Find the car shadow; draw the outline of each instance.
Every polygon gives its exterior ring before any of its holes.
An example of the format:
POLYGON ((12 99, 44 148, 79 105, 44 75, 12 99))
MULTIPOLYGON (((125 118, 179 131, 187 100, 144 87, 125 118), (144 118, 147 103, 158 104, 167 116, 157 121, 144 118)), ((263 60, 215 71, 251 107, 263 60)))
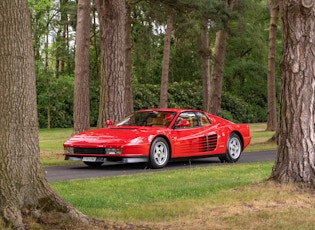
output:
POLYGON ((114 171, 118 170, 131 171, 137 170, 135 171, 144 170, 142 171, 150 170, 154 171, 167 170, 184 168, 195 167, 199 167, 212 165, 217 164, 223 164, 216 158, 200 158, 196 159, 180 159, 172 160, 172 161, 168 163, 166 167, 160 169, 156 169, 148 167, 146 163, 128 163, 110 162, 106 162, 99 166, 98 167, 88 166, 83 163, 81 164, 77 164, 72 166, 71 169, 90 170, 103 170, 110 171, 114 170, 114 171))

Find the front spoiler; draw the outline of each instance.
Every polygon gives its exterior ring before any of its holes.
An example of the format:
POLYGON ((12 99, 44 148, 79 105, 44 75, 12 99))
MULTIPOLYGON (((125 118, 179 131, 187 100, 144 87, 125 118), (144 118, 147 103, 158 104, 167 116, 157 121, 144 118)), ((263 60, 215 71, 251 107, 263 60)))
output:
MULTIPOLYGON (((105 161, 111 162, 128 163, 135 163, 148 162, 148 158, 146 157, 139 157, 125 158, 121 158, 117 159, 117 158, 114 159, 101 157, 97 157, 95 162, 107 162, 105 161)), ((69 156, 65 156, 65 160, 78 161, 83 161, 83 157, 77 157, 69 156)))

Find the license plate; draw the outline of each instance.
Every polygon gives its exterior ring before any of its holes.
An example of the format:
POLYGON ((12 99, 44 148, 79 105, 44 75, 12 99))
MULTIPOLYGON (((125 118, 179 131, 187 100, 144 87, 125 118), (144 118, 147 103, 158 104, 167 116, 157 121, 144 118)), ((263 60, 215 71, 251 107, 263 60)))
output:
POLYGON ((96 162, 96 157, 83 157, 82 161, 91 162, 96 162))

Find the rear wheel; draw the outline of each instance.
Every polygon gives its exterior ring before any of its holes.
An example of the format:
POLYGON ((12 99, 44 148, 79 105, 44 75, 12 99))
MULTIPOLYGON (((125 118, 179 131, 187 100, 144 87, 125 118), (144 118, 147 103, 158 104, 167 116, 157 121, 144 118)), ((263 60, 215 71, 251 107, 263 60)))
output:
POLYGON ((226 147, 226 155, 218 158, 222 161, 220 162, 225 162, 232 163, 238 161, 239 157, 240 158, 242 150, 242 142, 240 138, 236 133, 233 133, 229 136, 226 147))
POLYGON ((99 167, 104 163, 102 162, 91 162, 83 161, 83 163, 91 167, 99 167))
POLYGON ((170 152, 168 143, 165 139, 161 137, 156 137, 158 138, 154 139, 152 143, 150 148, 149 161, 149 167, 154 168, 161 168, 165 167, 168 163, 170 156, 170 152))

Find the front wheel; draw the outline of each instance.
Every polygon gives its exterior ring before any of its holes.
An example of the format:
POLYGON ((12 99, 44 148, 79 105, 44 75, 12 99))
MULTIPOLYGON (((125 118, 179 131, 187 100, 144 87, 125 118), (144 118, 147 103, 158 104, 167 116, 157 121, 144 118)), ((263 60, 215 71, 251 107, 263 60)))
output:
POLYGON ((165 139, 161 137, 156 137, 158 138, 154 139, 152 143, 150 148, 149 161, 149 167, 154 168, 162 168, 166 166, 169 160, 170 156, 170 151, 168 143, 165 139))
POLYGON ((226 146, 226 155, 218 158, 222 161, 220 162, 225 162, 232 163, 238 161, 239 157, 240 158, 242 150, 242 142, 240 138, 236 133, 232 133, 229 137, 226 146))

